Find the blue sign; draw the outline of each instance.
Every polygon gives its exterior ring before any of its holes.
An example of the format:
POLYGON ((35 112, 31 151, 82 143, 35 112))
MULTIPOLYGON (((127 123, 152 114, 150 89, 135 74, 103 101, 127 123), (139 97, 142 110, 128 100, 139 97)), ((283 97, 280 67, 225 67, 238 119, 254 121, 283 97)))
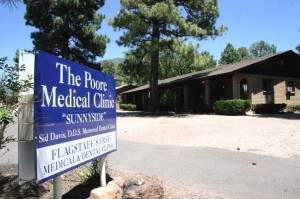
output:
POLYGON ((34 89, 35 100, 34 107, 34 119, 35 123, 34 128, 35 164, 35 179, 38 184, 46 181, 116 150, 116 98, 115 81, 114 77, 75 63, 46 53, 41 51, 37 51, 35 60, 34 89))

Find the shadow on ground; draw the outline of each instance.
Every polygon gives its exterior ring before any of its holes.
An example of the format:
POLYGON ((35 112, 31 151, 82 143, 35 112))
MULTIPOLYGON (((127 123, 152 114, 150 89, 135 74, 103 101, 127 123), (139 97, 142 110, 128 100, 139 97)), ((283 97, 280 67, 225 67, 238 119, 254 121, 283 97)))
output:
POLYGON ((175 118, 181 118, 190 117, 190 114, 176 114, 173 112, 160 112, 156 114, 153 115, 148 112, 136 111, 117 111, 117 117, 135 117, 152 118, 164 117, 175 118))
POLYGON ((251 117, 266 118, 276 118, 280 119, 295 120, 300 120, 300 114, 296 113, 292 114, 294 113, 282 113, 280 114, 263 114, 251 115, 251 117))
MULTIPOLYGON (((98 188, 99 188, 99 175, 94 176, 96 177, 91 178, 80 184, 74 187, 62 196, 62 199, 66 199, 83 198, 88 198, 90 195, 90 193, 93 189, 98 188)), ((113 179, 108 175, 106 175, 106 178, 107 182, 111 181, 113 179)))
MULTIPOLYGON (((117 117, 133 117, 152 118, 164 117, 173 118, 186 118, 190 117, 195 114, 186 113, 176 114, 173 112, 160 112, 157 114, 152 115, 148 112, 136 111, 117 111, 117 117)), ((250 117, 265 118, 276 118, 281 119, 296 120, 300 120, 300 114, 298 113, 282 113, 278 114, 256 114, 246 115, 250 117)))

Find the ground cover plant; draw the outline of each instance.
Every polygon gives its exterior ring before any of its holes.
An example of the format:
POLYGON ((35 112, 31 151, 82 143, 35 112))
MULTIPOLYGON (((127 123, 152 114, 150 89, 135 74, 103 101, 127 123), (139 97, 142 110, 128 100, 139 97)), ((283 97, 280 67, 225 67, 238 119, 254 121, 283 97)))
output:
POLYGON ((300 112, 300 104, 295 104, 297 105, 289 105, 287 108, 287 112, 300 112))

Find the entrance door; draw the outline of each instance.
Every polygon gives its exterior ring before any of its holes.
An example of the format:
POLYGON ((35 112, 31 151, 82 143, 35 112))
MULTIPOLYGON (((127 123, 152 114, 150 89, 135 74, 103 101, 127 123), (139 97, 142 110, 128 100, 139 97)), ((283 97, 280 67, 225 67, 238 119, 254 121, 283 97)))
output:
POLYGON ((225 99, 225 84, 223 82, 219 82, 215 84, 215 98, 216 102, 217 100, 221 100, 225 99))
POLYGON ((246 79, 242 79, 240 82, 240 99, 249 99, 248 83, 246 79))

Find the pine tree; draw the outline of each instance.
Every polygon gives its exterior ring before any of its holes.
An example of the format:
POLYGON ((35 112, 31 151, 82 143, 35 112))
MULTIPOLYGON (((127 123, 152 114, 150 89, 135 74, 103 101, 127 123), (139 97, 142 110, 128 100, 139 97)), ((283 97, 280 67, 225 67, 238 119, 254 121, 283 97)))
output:
POLYGON ((219 29, 215 27, 215 22, 219 15, 219 10, 217 0, 200 0, 196 1, 176 0, 120 0, 121 5, 121 9, 117 16, 109 22, 115 29, 125 31, 118 41, 118 44, 128 47, 139 48, 151 53, 150 62, 150 110, 153 114, 157 107, 158 95, 157 91, 159 67, 159 55, 161 50, 170 46, 175 39, 180 37, 184 38, 189 37, 193 37, 201 40, 220 35, 225 31, 226 27, 222 25, 219 29))
POLYGON ((106 49, 106 45, 110 40, 104 35, 97 35, 96 31, 100 29, 101 23, 105 16, 96 13, 104 4, 104 0, 88 0, 84 1, 74 0, 63 0, 59 1, 53 0, 42 0, 38 1, 32 0, 24 0, 26 7, 26 12, 24 16, 26 20, 26 25, 34 26, 38 31, 31 33, 35 50, 41 50, 73 61, 94 68, 100 69, 100 63, 97 63, 96 58, 104 55, 106 49))
MULTIPOLYGON (((210 53, 206 51, 199 53, 196 45, 190 43, 186 45, 182 39, 178 39, 173 42, 171 47, 167 49, 161 49, 159 53, 159 70, 158 79, 164 79, 193 72, 198 71, 216 66, 216 62, 213 57, 210 53)), ((125 77, 125 82, 139 85, 143 85, 149 83, 150 69, 150 61, 151 55, 149 52, 139 48, 134 49, 126 52, 124 61, 121 65, 121 69, 125 77)))
POLYGON ((0 4, 4 5, 5 6, 10 8, 11 9, 16 8, 21 2, 21 0, 0 0, 0 4))
POLYGON ((219 64, 223 65, 228 64, 232 64, 236 62, 238 62, 242 60, 241 56, 238 50, 236 50, 232 44, 228 43, 226 46, 226 47, 222 53, 221 52, 221 57, 219 63, 219 64))

